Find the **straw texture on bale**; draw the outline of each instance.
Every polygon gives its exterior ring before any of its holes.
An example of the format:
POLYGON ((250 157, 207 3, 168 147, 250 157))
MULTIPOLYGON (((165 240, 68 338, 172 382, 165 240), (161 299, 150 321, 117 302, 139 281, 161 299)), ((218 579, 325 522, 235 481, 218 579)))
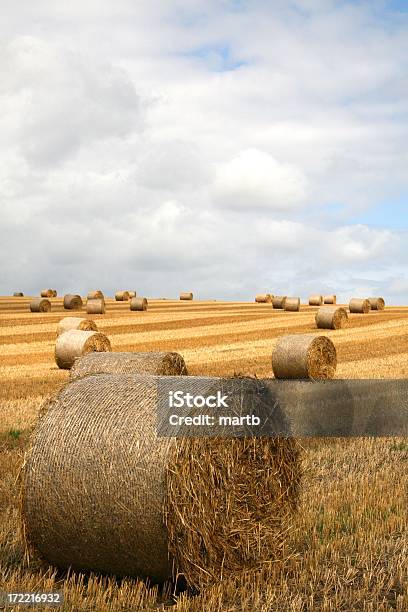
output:
POLYGON ((24 297, 24 293, 20 292, 14 292, 13 295, 13 297, 24 297))
POLYGON ((129 294, 129 298, 133 298, 136 297, 137 294, 136 291, 130 291, 128 292, 129 294))
POLYGON ((345 308, 339 307, 333 307, 328 306, 322 307, 317 311, 315 318, 317 328, 330 329, 340 329, 348 327, 349 323, 348 314, 345 308))
POLYGON ((22 474, 22 517, 27 543, 52 565, 77 570, 90 570, 123 576, 141 576, 160 582, 182 573, 190 586, 202 587, 246 569, 260 569, 280 558, 293 513, 297 506, 299 482, 299 446, 295 439, 286 438, 165 438, 156 436, 157 391, 161 378, 122 374, 99 374, 70 382, 44 412, 33 435, 22 474))
POLYGON ((311 295, 309 298, 309 305, 314 306, 318 306, 322 305, 323 301, 323 296, 319 295, 311 295))
POLYGON ((272 304, 274 309, 285 309, 286 297, 287 296, 274 296, 272 300, 272 304))
POLYGON ((132 297, 130 303, 130 310, 133 311, 143 311, 147 310, 148 304, 147 299, 143 297, 132 297))
POLYGON ((255 302, 260 303, 271 303, 272 301, 272 297, 274 297, 270 294, 257 294, 255 298, 255 302))
POLYGON ((327 295, 323 297, 323 303, 326 304, 336 304, 337 298, 337 296, 333 294, 334 295, 327 295))
POLYGON ((371 297, 367 299, 370 301, 370 306, 372 310, 384 310, 385 306, 385 302, 383 298, 381 297, 371 297))
POLYGON ((127 291, 120 291, 115 293, 115 300, 118 301, 128 301, 129 299, 129 292, 127 291))
POLYGON ((316 379, 330 379, 334 377, 337 364, 337 356, 335 347, 333 343, 328 337, 304 334, 294 334, 280 337, 273 351, 272 360, 272 366, 275 378, 284 379, 303 379, 307 378, 316 379))
POLYGON ((73 366, 75 359, 91 352, 100 352, 111 351, 111 347, 109 339, 102 333, 95 331, 83 331, 74 329, 61 334, 57 338, 55 348, 55 359, 59 368, 64 369, 69 369, 73 366))
POLYGON ((65 294, 63 301, 63 305, 64 309, 71 310, 81 310, 83 306, 83 302, 81 296, 77 294, 67 294, 66 296, 65 294))
POLYGON ((102 291, 98 290, 94 290, 96 291, 92 291, 88 292, 87 297, 88 300, 95 299, 104 299, 104 295, 102 291))
POLYGON ((193 300, 193 293, 191 292, 184 292, 180 293, 180 300, 193 300))
POLYGON ((101 299, 88 299, 87 301, 86 308, 86 312, 89 314, 104 314, 105 312, 105 302, 103 298, 101 299))
POLYGON ((51 311, 51 303, 48 299, 42 298, 35 298, 31 301, 30 306, 30 311, 33 312, 47 312, 51 311))
POLYGON ((45 289, 41 291, 40 296, 44 298, 47 298, 54 297, 54 290, 52 289, 45 289))
POLYGON ((358 313, 367 314, 371 309, 370 301, 368 299, 358 298, 352 298, 349 303, 349 307, 350 313, 358 313))
POLYGON ((298 297, 287 297, 285 301, 284 311, 299 311, 300 309, 300 298, 298 297))
POLYGON ((70 372, 70 378, 75 379, 92 374, 135 374, 158 375, 174 376, 187 375, 188 373, 185 362, 182 356, 177 353, 169 352, 109 352, 105 353, 90 353, 76 360, 70 372))
POLYGON ((93 331, 97 331, 97 326, 95 322, 89 319, 78 317, 65 317, 59 321, 57 329, 57 334, 58 336, 68 331, 72 330, 93 331))

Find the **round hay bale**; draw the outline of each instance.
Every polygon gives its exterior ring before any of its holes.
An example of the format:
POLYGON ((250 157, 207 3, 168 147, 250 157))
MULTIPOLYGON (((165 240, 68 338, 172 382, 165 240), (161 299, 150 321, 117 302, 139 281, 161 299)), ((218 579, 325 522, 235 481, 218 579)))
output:
POLYGON ((272 366, 275 378, 284 379, 303 379, 307 378, 316 379, 330 379, 334 377, 337 364, 337 358, 335 346, 331 340, 324 336, 317 336, 306 334, 299 334, 295 335, 289 335, 280 337, 274 349, 272 357, 272 366))
POLYGON ((104 295, 102 291, 98 290, 94 290, 96 291, 92 291, 88 292, 87 296, 87 300, 96 299, 104 299, 104 295))
POLYGON ((367 299, 370 301, 370 306, 372 310, 384 310, 385 306, 385 302, 383 298, 381 297, 371 297, 367 299))
POLYGON ((65 317, 59 321, 57 328, 57 336, 71 330, 94 331, 98 331, 97 326, 95 322, 89 319, 78 317, 65 317))
POLYGON ((147 310, 148 304, 147 299, 143 297, 132 297, 130 303, 130 310, 133 311, 143 311, 147 310))
POLYGON ((318 328, 329 329, 340 329, 348 327, 349 323, 348 314, 345 308, 339 307, 321 307, 317 312, 315 318, 316 324, 318 328))
POLYGON ((87 314, 105 314, 105 303, 104 299, 88 299, 87 302, 86 306, 86 310, 87 314))
POLYGON ((334 294, 330 295, 323 296, 323 303, 326 304, 336 304, 337 298, 338 297, 334 294))
POLYGON ((193 300, 193 293, 191 292, 184 292, 180 293, 180 300, 193 300))
POLYGON ((136 374, 159 375, 173 376, 188 375, 187 367, 182 356, 177 353, 171 352, 109 352, 105 353, 90 353, 76 360, 70 371, 70 378, 73 379, 81 378, 86 375, 107 373, 118 374, 136 374))
POLYGON ((323 296, 321 295, 311 295, 309 298, 309 305, 314 306, 318 306, 322 305, 323 301, 323 296))
POLYGON ((287 296, 274 296, 272 300, 272 305, 274 309, 285 309, 286 297, 287 296))
POLYGON ((95 331, 85 331, 72 329, 61 334, 57 338, 55 348, 55 359, 59 368, 64 369, 70 369, 73 365, 76 358, 91 352, 98 352, 111 351, 111 347, 109 339, 102 333, 95 331))
POLYGON ((55 297, 53 298, 57 297, 58 293, 57 295, 57 290, 53 289, 53 291, 52 289, 53 293, 52 297, 55 297))
POLYGON ((51 310, 51 303, 48 299, 40 298, 34 298, 30 303, 30 311, 33 312, 50 312, 51 310))
POLYGON ((298 297, 287 297, 285 301, 284 311, 299 311, 300 309, 300 298, 298 297))
POLYGON ((133 298, 136 297, 137 294, 136 291, 130 291, 128 292, 129 294, 129 298, 133 298))
POLYGON ((256 294, 255 301, 257 303, 271 303, 272 301, 272 297, 274 297, 270 294, 258 294, 257 296, 256 294))
POLYGON ((54 297, 54 290, 52 289, 45 289, 41 291, 40 296, 44 298, 49 298, 54 297))
POLYGON ((370 301, 368 299, 358 298, 352 298, 349 303, 349 307, 350 313, 356 313, 367 314, 371 309, 370 301))
POLYGON ((165 438, 157 436, 157 389, 163 378, 121 374, 98 374, 70 382, 49 405, 44 412, 32 437, 22 474, 22 517, 27 543, 53 566, 125 576, 149 577, 153 581, 161 582, 182 573, 190 586, 200 587, 234 575, 240 570, 250 569, 257 570, 280 558, 293 513, 297 506, 300 477, 299 444, 292 438, 165 438))
POLYGON ((83 306, 83 304, 81 296, 77 294, 67 294, 66 296, 65 294, 63 301, 63 305, 64 309, 73 310, 81 310, 83 306))
POLYGON ((13 295, 13 297, 24 297, 24 293, 22 292, 14 292, 13 295))
POLYGON ((115 293, 115 300, 118 301, 128 301, 129 299, 129 292, 127 291, 120 291, 115 293))

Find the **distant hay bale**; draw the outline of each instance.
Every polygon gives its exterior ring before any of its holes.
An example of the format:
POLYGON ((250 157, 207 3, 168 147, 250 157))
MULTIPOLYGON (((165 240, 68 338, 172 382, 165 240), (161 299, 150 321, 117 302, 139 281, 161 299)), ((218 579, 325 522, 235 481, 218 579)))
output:
POLYGON ((76 360, 70 372, 70 378, 73 379, 81 378, 86 375, 95 374, 137 374, 156 375, 177 376, 189 374, 183 357, 177 353, 171 352, 107 352, 105 353, 90 353, 76 360))
POLYGON ((348 314, 346 309, 341 307, 333 307, 328 306, 322 307, 317 311, 315 318, 316 324, 318 328, 329 329, 340 329, 348 327, 349 323, 348 314))
POLYGON ((319 336, 298 334, 296 335, 289 335, 280 337, 274 349, 272 357, 272 365, 275 378, 284 379, 330 379, 334 377, 337 364, 337 358, 335 346, 331 340, 324 336, 319 336))
POLYGON ((193 293, 191 292, 184 292, 180 293, 180 300, 193 300, 193 293))
POLYGON ((286 297, 287 296, 274 296, 272 300, 272 304, 274 309, 285 309, 286 297))
POLYGON ((13 297, 24 297, 24 293, 22 292, 14 292, 13 295, 13 297))
POLYGON ((157 436, 157 389, 168 377, 143 376, 130 374, 97 374, 69 382, 43 413, 31 439, 21 475, 21 503, 23 527, 27 543, 53 566, 125 576, 146 577, 160 583, 173 576, 184 575, 188 585, 201 587, 235 575, 242 570, 259 570, 283 556, 282 550, 298 503, 300 478, 299 444, 292 438, 165 438, 157 436))
POLYGON ((53 289, 53 291, 52 289, 53 293, 52 297, 55 297, 53 298, 57 297, 58 293, 57 295, 57 290, 53 289))
POLYGON ((298 297, 287 297, 285 301, 284 311, 299 311, 300 309, 300 298, 298 297))
POLYGON ((272 301, 272 297, 274 297, 270 294, 258 294, 257 296, 256 294, 255 301, 257 303, 271 303, 272 301))
POLYGON ((129 299, 129 292, 127 291, 119 291, 115 293, 115 300, 118 301, 128 301, 129 299))
POLYGON ((96 291, 92 291, 88 292, 87 296, 87 300, 96 299, 104 299, 104 295, 102 291, 98 290, 94 290, 96 291))
POLYGON ((77 294, 67 294, 66 296, 65 294, 63 301, 63 305, 64 309, 71 310, 81 310, 83 306, 83 304, 81 296, 77 294))
POLYGON ((45 298, 49 298, 54 297, 54 290, 52 289, 43 289, 40 294, 41 297, 45 298))
POLYGON ((111 347, 109 339, 102 333, 95 331, 85 331, 72 329, 59 335, 56 341, 55 350, 55 359, 59 368, 64 369, 70 369, 73 365, 76 358, 91 352, 98 352, 111 351, 111 347))
POLYGON ((137 294, 136 291, 130 291, 128 292, 129 294, 129 298, 133 298, 136 297, 137 294))
POLYGON ((95 322, 89 319, 78 317, 65 317, 58 322, 57 331, 58 336, 66 332, 71 330, 94 331, 98 331, 97 326, 95 322))
POLYGON ((334 294, 330 295, 323 296, 323 303, 326 304, 336 304, 337 298, 338 297, 334 294))
POLYGON ((30 311, 33 312, 50 312, 51 310, 51 303, 48 299, 42 298, 34 298, 30 303, 30 311))
POLYGON ((130 303, 130 310, 133 311, 143 311, 147 310, 148 304, 147 299, 143 297, 132 297, 130 303))
POLYGON ((371 309, 370 301, 368 299, 360 298, 352 298, 349 303, 349 307, 350 313, 356 313, 367 314, 371 309))
POLYGON ((381 297, 371 297, 367 299, 370 301, 370 306, 372 310, 384 310, 385 306, 385 302, 383 298, 381 297))
POLYGON ((318 306, 322 305, 323 301, 323 296, 321 295, 311 295, 309 298, 309 305, 314 306, 318 306))
POLYGON ((89 299, 87 300, 86 309, 87 314, 105 314, 105 302, 103 298, 101 299, 89 299))

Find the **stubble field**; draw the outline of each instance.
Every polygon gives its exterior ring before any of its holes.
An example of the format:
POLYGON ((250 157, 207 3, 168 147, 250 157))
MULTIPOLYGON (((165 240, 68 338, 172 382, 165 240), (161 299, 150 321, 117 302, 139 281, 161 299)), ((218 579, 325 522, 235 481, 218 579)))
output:
MULTIPOLYGON (((57 369, 53 354, 57 321, 67 315, 59 298, 52 299, 52 313, 34 314, 29 312, 29 298, 3 298, 0 304, 0 591, 64 590, 66 600, 63 610, 148 610, 170 605, 177 611, 361 610, 408 610, 407 561, 408 439, 302 440, 304 474, 300 510, 296 518, 296 529, 288 535, 287 561, 263 572, 238 576, 234 581, 220 584, 194 598, 182 593, 177 598, 137 580, 118 581, 113 578, 59 572, 25 556, 19 529, 18 475, 29 435, 43 402, 66 382, 69 373, 57 369)), ((183 355, 190 374, 216 376, 238 374, 272 378, 271 355, 277 336, 289 333, 317 333, 314 323, 315 307, 302 306, 300 313, 275 311, 267 304, 220 302, 182 302, 166 300, 149 300, 149 310, 144 313, 130 313, 128 304, 107 300, 107 314, 93 316, 100 330, 109 336, 114 351, 176 351, 183 355)), ((323 332, 335 343, 338 355, 337 378, 408 378, 408 307, 394 307, 364 315, 351 315, 349 329, 323 332)))

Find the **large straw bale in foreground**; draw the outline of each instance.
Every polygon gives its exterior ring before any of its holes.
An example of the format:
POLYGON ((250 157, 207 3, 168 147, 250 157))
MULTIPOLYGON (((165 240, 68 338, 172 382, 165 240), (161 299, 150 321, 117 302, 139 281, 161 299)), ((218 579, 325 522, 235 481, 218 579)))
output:
POLYGON ((102 299, 89 299, 87 300, 86 309, 87 314, 104 314, 105 312, 105 301, 102 297, 102 299))
POLYGON ((55 359, 59 368, 64 369, 70 369, 73 365, 76 358, 91 352, 100 352, 111 351, 111 347, 109 339, 102 333, 95 331, 83 331, 74 329, 61 334, 57 337, 55 348, 55 359))
POLYGON ((96 290, 88 292, 87 296, 87 300, 96 299, 104 299, 104 295, 102 291, 100 290, 96 290))
POLYGON ((350 313, 358 313, 367 314, 370 310, 371 308, 370 303, 368 299, 358 298, 352 298, 349 303, 349 307, 350 313))
POLYGON ((307 378, 316 379, 330 379, 334 377, 337 364, 337 357, 335 347, 330 339, 324 336, 317 336, 306 334, 297 334, 279 337, 272 356, 272 366, 275 378, 284 379, 303 379, 307 378))
POLYGON ((309 305, 314 306, 318 306, 322 305, 323 301, 323 296, 321 295, 311 295, 309 298, 309 305))
POLYGON ((157 387, 160 383, 160 377, 119 374, 100 374, 73 381, 64 388, 44 413, 33 436, 22 476, 22 513, 27 541, 49 562, 57 567, 145 577, 160 581, 182 572, 189 584, 200 587, 250 568, 256 570, 281 557, 282 542, 286 539, 292 513, 297 504, 299 477, 298 443, 293 439, 253 438, 235 439, 161 438, 156 435, 157 387))
POLYGON ((260 294, 256 295, 255 300, 256 303, 271 303, 272 301, 272 295, 267 293, 268 294, 260 294))
POLYGON ((193 293, 191 292, 184 292, 180 293, 180 300, 193 300, 193 293))
POLYGON ((47 312, 51 311, 51 303, 48 299, 42 298, 34 298, 30 303, 30 311, 33 312, 47 312))
POLYGON ((64 309, 71 310, 81 310, 83 306, 83 302, 81 296, 77 294, 66 294, 64 297, 63 301, 63 305, 64 309))
POLYGON ((287 300, 286 296, 274 296, 272 299, 272 305, 274 309, 283 309, 285 308, 286 298, 287 300))
POLYGON ((372 310, 384 310, 385 306, 385 302, 383 298, 381 297, 371 297, 367 299, 370 303, 370 306, 372 310))
POLYGON ((97 331, 97 326, 95 322, 89 319, 78 317, 65 317, 59 321, 57 329, 57 334, 58 336, 68 331, 72 330, 93 331, 97 331))
POLYGON ((345 308, 333 306, 334 307, 326 306, 320 308, 317 312, 315 318, 316 324, 318 328, 329 329, 340 329, 348 327, 349 323, 348 314, 345 308))
POLYGON ((323 303, 326 304, 336 304, 337 298, 338 297, 334 294, 330 295, 323 296, 323 303))
POLYGON ((142 297, 132 297, 130 303, 130 310, 133 311, 146 311, 148 306, 148 303, 146 298, 142 297))
POLYGON ((91 374, 100 374, 105 373, 120 374, 141 374, 174 376, 187 375, 188 373, 185 362, 182 356, 177 353, 171 352, 108 352, 104 353, 90 353, 76 360, 70 372, 70 379, 76 379, 91 374))
POLYGON ((128 301, 129 299, 129 292, 127 291, 119 291, 115 293, 115 300, 118 301, 128 301))
POLYGON ((300 298, 298 297, 287 297, 285 301, 284 311, 299 311, 300 309, 300 298))
POLYGON ((40 296, 44 298, 49 298, 54 297, 54 290, 52 289, 45 289, 41 290, 40 296))

